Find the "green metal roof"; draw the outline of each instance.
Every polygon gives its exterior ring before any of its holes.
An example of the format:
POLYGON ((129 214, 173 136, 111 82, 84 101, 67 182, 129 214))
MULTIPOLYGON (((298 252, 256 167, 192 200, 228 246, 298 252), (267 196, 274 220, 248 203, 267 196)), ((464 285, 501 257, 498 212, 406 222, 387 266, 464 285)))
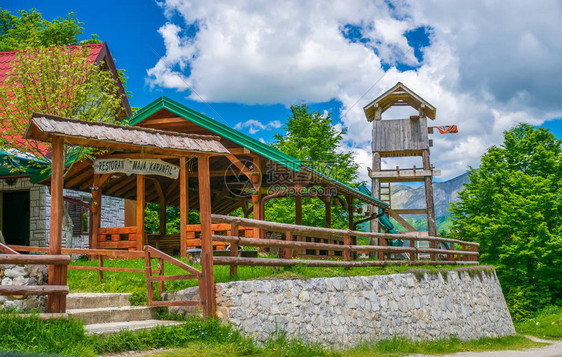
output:
POLYGON ((257 140, 213 119, 210 118, 166 97, 161 97, 140 110, 132 116, 125 120, 129 120, 129 125, 135 126, 151 115, 162 109, 166 109, 198 125, 215 133, 220 136, 244 147, 268 159, 284 166, 296 172, 300 172, 302 164, 299 160, 257 140))
POLYGON ((332 183, 339 186, 340 190, 356 196, 363 201, 377 206, 384 209, 389 208, 386 203, 372 197, 370 193, 366 194, 357 189, 306 166, 299 160, 251 137, 213 119, 195 111, 181 104, 163 96, 149 104, 130 117, 125 120, 132 126, 139 124, 150 116, 162 109, 166 109, 173 113, 186 119, 210 131, 278 164, 282 165, 294 171, 299 172, 305 170, 315 173, 325 181, 332 183))

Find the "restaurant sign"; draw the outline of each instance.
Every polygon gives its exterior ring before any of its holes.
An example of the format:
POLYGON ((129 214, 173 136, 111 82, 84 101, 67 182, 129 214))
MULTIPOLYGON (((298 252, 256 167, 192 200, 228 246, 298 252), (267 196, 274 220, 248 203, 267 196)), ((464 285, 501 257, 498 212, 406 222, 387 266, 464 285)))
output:
POLYGON ((131 174, 154 175, 159 175, 174 179, 177 179, 179 175, 179 166, 171 164, 159 159, 140 159, 118 158, 106 158, 102 159, 96 159, 94 162, 94 174, 120 173, 131 174))

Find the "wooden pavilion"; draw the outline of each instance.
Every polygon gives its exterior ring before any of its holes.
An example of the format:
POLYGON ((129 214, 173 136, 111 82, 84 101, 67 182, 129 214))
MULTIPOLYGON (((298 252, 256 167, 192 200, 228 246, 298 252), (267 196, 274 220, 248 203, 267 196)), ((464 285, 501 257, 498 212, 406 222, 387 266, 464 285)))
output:
MULTIPOLYGON (((211 156, 209 160, 210 192, 212 213, 227 214, 241 208, 247 218, 251 213, 255 219, 266 220, 263 207, 266 200, 278 197, 294 197, 296 205, 295 224, 302 224, 302 197, 306 195, 317 197, 325 202, 325 226, 331 227, 332 204, 338 204, 347 209, 350 229, 354 228, 354 203, 360 202, 366 205, 364 220, 374 219, 381 209, 387 210, 387 204, 309 167, 300 161, 204 115, 162 96, 126 120, 132 128, 140 128, 156 133, 163 130, 183 136, 187 135, 194 140, 211 137, 227 151, 222 155, 211 156)), ((107 164, 112 161, 160 159, 166 163, 179 166, 179 180, 169 175, 144 175, 135 177, 128 172, 116 170, 105 172, 88 160, 74 164, 67 174, 64 184, 65 188, 84 190, 95 186, 93 207, 94 221, 91 248, 126 249, 139 249, 146 243, 171 254, 186 255, 187 249, 200 245, 199 240, 203 228, 197 224, 188 224, 188 210, 200 210, 199 186, 199 161, 186 155, 185 159, 153 153, 140 141, 136 141, 139 149, 134 153, 122 147, 111 147, 110 151, 97 156, 97 163, 107 164), (135 200, 137 205, 125 209, 136 211, 136 226, 99 228, 99 213, 101 209, 101 194, 135 200), (144 229, 144 207, 147 202, 157 203, 160 208, 160 232, 146 235, 144 229), (166 214, 165 207, 170 205, 180 208, 180 235, 166 234, 166 214)), ((255 229, 247 229, 244 235, 255 237, 263 236, 265 232, 255 229)), ((319 252, 303 251, 294 253, 299 256, 314 256, 319 252)), ((226 231, 225 225, 213 225, 213 231, 226 231)))

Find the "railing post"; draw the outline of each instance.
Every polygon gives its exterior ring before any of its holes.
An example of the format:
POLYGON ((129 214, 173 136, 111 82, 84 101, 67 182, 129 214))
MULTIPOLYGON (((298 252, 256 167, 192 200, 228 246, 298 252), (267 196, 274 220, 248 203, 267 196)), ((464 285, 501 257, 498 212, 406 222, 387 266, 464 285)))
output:
POLYGON ((159 281, 159 292, 160 296, 161 296, 164 290, 164 281, 162 278, 164 275, 164 260, 161 258, 160 257, 158 262, 159 268, 159 277, 161 278, 159 281))
MULTIPOLYGON (((416 255, 418 255, 414 252, 411 252, 410 257, 410 261, 412 262, 416 260, 416 255)), ((415 248, 415 243, 416 241, 414 240, 410 240, 410 248, 414 248, 415 250, 416 246, 415 248)))
POLYGON ((343 255, 344 261, 349 261, 351 253, 349 249, 350 243, 350 235, 348 234, 347 233, 344 237, 344 247, 347 248, 343 251, 343 255))
MULTIPOLYGON (((387 242, 385 238, 379 238, 379 246, 385 246, 388 244, 386 244, 387 242)), ((379 251, 379 261, 383 261, 385 260, 384 253, 385 255, 384 251, 379 251)))
MULTIPOLYGON (((290 248, 286 248, 284 254, 284 258, 287 259, 291 259, 293 256, 293 250, 290 248)), ((286 233, 286 241, 291 241, 293 240, 293 236, 292 232, 288 231, 286 233)))
MULTIPOLYGON (((232 257, 236 257, 238 256, 239 244, 234 242, 232 242, 230 248, 230 256, 232 257)), ((239 228, 237 224, 233 223, 232 222, 230 232, 232 237, 239 237, 239 228)), ((237 265, 230 265, 230 276, 233 277, 238 274, 237 273, 237 265)))
MULTIPOLYGON (((104 264, 104 259, 102 255, 100 255, 98 261, 98 266, 99 268, 103 268, 104 264)), ((99 269, 101 270, 98 270, 98 280, 100 284, 103 280, 103 270, 99 269)))
POLYGON ((145 259, 146 279, 147 287, 148 305, 151 306, 153 302, 153 291, 152 278, 151 280, 152 274, 151 259, 149 251, 145 249, 145 259))

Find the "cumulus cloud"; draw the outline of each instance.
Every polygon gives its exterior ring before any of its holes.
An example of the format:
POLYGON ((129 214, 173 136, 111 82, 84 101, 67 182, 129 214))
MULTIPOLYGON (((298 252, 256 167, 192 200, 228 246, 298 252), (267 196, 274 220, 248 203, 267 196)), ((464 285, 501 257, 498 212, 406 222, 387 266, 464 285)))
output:
MULTIPOLYGON (((348 128, 344 147, 353 151, 362 168, 362 179, 366 179, 366 167, 370 165, 370 126, 363 113, 363 106, 399 81, 403 83, 437 108, 437 119, 429 125, 459 124, 459 134, 447 135, 433 134, 432 161, 446 179, 463 172, 469 164, 475 166, 488 146, 500 143, 502 131, 520 122, 535 124, 562 116, 562 43, 558 35, 562 32, 562 3, 553 0, 540 2, 512 1, 508 7, 502 1, 398 1, 394 2, 365 0, 335 1, 307 1, 289 0, 281 2, 240 0, 226 2, 212 1, 167 0, 161 4, 169 20, 160 30, 167 53, 147 72, 150 85, 177 89, 195 100, 252 104, 323 102, 334 99, 342 103, 340 117, 342 124, 348 128), (407 32, 423 27, 429 32, 429 45, 420 49, 408 41, 407 32), (182 30, 188 27, 197 28, 194 35, 182 30)), ((237 125, 254 133, 276 127, 251 120, 237 125)), ((384 113, 386 117, 408 115, 399 111, 384 113)), ((382 164, 394 168, 394 161, 388 160, 382 164)))

